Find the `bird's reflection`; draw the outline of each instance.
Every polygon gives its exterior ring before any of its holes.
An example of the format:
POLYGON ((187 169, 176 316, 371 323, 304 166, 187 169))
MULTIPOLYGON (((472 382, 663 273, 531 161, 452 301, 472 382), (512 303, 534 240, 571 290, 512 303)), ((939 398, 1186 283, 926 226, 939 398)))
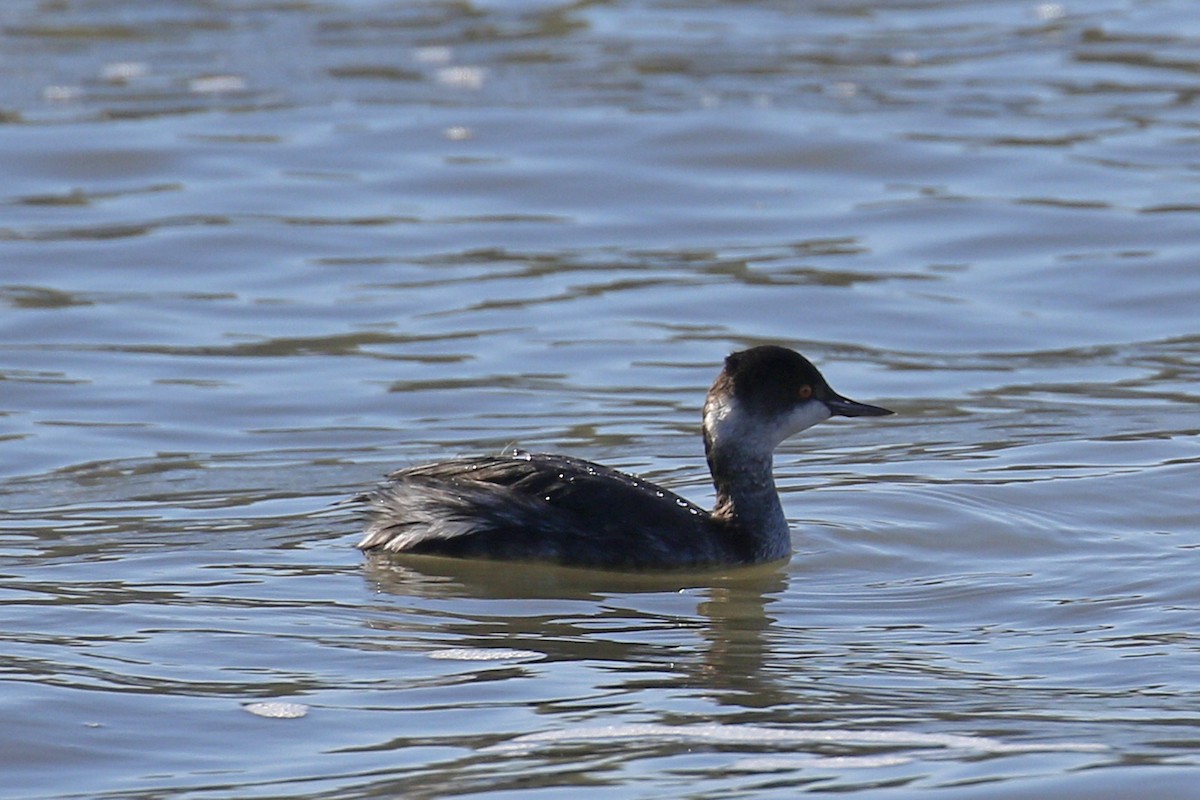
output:
POLYGON ((630 691, 654 686, 710 687, 719 703, 764 709, 786 699, 762 668, 768 657, 766 632, 773 621, 767 607, 786 591, 788 574, 783 564, 770 564, 713 572, 626 573, 586 570, 546 564, 444 558, 425 556, 370 556, 365 563, 365 575, 378 591, 399 598, 410 598, 425 611, 417 624, 412 614, 375 618, 371 624, 380 629, 414 633, 443 647, 490 649, 505 648, 541 653, 549 660, 613 664, 624 677, 619 687, 630 691), (695 598, 695 613, 679 614, 679 594, 695 598), (693 632, 681 645, 680 629, 693 632))

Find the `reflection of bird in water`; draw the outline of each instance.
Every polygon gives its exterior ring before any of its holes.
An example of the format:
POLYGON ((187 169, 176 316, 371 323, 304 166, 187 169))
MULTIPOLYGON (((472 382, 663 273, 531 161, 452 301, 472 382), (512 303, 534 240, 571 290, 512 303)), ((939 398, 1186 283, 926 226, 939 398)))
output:
POLYGON ((569 565, 613 569, 653 569, 753 563, 782 559, 790 555, 790 534, 772 474, 773 451, 783 440, 832 416, 879 416, 893 413, 886 409, 853 401, 836 393, 808 360, 786 347, 762 346, 731 354, 708 393, 702 416, 705 451, 718 498, 711 513, 656 485, 597 464, 565 456, 521 452, 453 460, 396 471, 383 485, 353 499, 366 505, 369 521, 361 549, 475 558, 548 561, 569 565))

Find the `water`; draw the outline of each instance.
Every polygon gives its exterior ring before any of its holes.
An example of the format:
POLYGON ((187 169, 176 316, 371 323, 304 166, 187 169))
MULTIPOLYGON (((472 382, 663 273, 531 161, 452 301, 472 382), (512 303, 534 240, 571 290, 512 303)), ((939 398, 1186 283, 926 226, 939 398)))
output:
POLYGON ((1200 371, 1200 160, 1196 158, 1200 22, 1184 0, 1055 3, 355 2, 14 2, 0 9, 0 602, 0 759, 5 797, 578 797, 789 797, 807 791, 901 798, 938 788, 957 798, 1197 797, 1200 708, 1196 387, 1200 371), (829 422, 784 446, 776 463, 797 554, 789 564, 698 575, 610 575, 532 566, 365 559, 353 548, 358 523, 329 505, 398 466, 517 444, 590 458, 646 475, 704 504, 712 500, 696 428, 703 393, 728 350, 769 340, 801 348, 846 395, 897 409, 896 418, 829 422))

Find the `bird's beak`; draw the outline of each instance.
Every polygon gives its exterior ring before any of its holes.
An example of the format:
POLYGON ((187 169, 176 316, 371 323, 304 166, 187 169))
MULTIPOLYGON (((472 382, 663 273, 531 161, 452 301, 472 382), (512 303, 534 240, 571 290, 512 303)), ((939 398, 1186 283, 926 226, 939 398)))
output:
POLYGON ((858 402, 831 392, 823 401, 830 410, 832 415, 852 417, 865 416, 883 416, 895 414, 891 410, 881 407, 858 402))

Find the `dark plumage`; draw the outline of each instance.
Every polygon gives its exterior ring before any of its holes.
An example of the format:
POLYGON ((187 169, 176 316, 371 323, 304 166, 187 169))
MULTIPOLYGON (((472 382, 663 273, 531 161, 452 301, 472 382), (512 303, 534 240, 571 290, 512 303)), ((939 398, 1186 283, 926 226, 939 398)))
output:
POLYGON ((467 458, 404 469, 390 475, 387 484, 360 498, 372 505, 373 516, 360 547, 464 557, 535 560, 618 569, 637 569, 670 563, 680 566, 751 560, 742 543, 725 528, 714 524, 708 512, 671 492, 631 476, 591 462, 565 456, 516 452, 504 455, 467 458))
POLYGON ((785 558, 790 552, 790 537, 771 473, 773 448, 786 437, 836 413, 849 416, 891 414, 888 410, 851 401, 833 391, 816 368, 799 354, 782 347, 764 346, 732 354, 709 392, 704 409, 703 440, 718 499, 711 514, 667 490, 610 468, 567 456, 515 452, 503 455, 465 458, 399 470, 377 488, 352 499, 366 506, 370 519, 360 549, 462 557, 543 561, 608 569, 676 568, 760 562, 785 558))

